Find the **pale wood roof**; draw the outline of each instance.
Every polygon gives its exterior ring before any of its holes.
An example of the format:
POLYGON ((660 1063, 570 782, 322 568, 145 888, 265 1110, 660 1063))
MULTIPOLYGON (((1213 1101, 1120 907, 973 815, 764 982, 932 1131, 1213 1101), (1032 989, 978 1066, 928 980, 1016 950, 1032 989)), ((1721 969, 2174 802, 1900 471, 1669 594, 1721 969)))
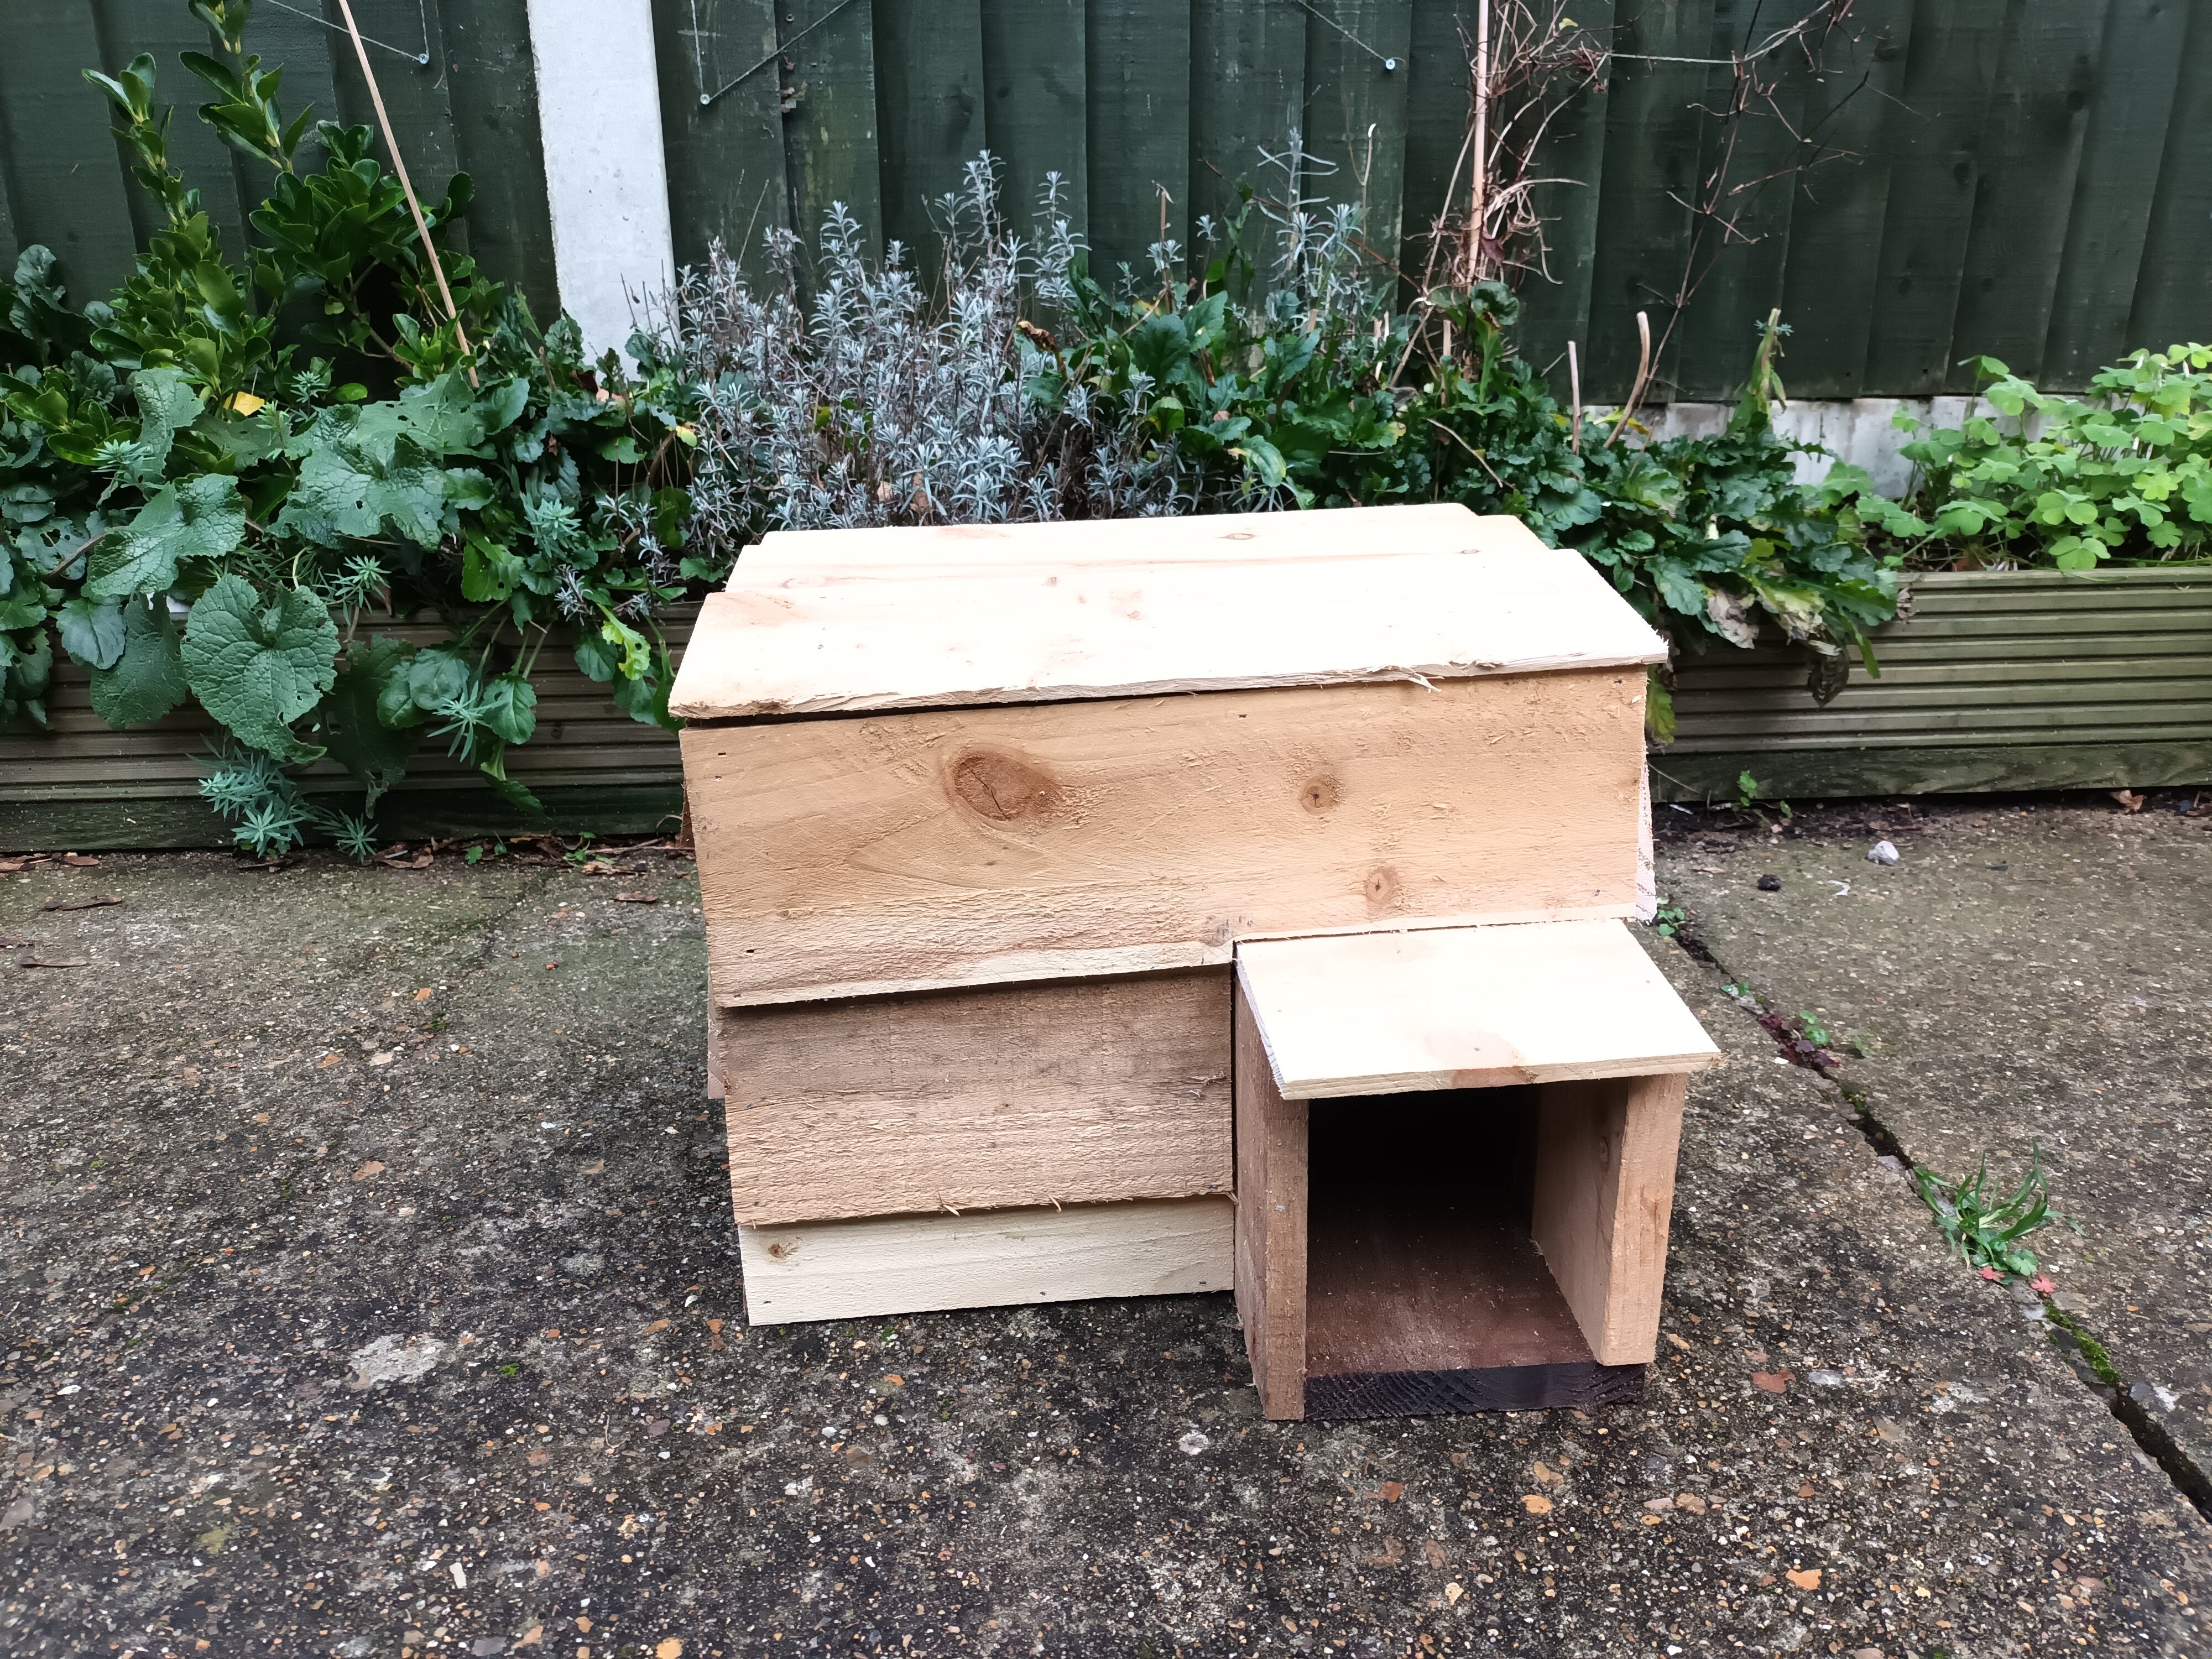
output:
POLYGON ((1577 553, 1545 548, 1519 521, 1449 505, 1176 519, 772 534, 741 557, 725 592, 708 597, 672 696, 672 711, 693 720, 784 714, 974 705, 1645 665, 1664 659, 1665 645, 1577 553))

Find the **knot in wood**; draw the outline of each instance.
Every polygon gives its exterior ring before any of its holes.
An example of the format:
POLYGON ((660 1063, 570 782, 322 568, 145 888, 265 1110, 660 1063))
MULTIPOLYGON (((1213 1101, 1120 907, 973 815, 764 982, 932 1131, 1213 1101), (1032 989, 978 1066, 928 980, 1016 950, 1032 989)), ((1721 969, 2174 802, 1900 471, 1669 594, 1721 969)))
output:
POLYGON ((1033 763, 1000 750, 970 750, 955 762, 950 772, 953 792, 960 801, 981 816, 997 822, 1009 822, 1026 817, 1041 817, 1059 804, 1062 793, 1054 778, 1033 763))
POLYGON ((1340 799, 1340 788, 1334 775, 1322 773, 1314 776, 1304 784, 1300 792, 1300 803, 1307 811, 1318 813, 1326 811, 1336 805, 1340 799))

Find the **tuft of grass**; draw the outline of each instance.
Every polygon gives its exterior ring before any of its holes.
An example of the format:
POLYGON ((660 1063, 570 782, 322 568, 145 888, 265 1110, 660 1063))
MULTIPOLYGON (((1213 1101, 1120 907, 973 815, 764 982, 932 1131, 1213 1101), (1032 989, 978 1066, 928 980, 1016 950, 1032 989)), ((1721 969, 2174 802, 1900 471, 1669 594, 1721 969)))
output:
POLYGON ((1936 1218, 1937 1224, 1963 1261, 1990 1277, 2033 1275, 2040 1265, 2035 1254, 2021 1241, 2055 1221, 2080 1231, 2077 1224, 2050 1206, 2049 1184, 2039 1163, 2039 1149, 2032 1146, 2030 1166, 2020 1185, 2009 1196, 2000 1200, 1989 1189, 1985 1157, 1971 1179, 1950 1180, 1924 1167, 1914 1171, 1920 1195, 1936 1218))

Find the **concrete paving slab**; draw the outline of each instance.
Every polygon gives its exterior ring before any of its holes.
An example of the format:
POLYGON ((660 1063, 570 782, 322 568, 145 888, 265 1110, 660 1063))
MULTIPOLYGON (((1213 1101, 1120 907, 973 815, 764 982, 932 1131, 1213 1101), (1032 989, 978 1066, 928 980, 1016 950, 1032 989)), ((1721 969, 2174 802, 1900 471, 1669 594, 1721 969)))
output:
POLYGON ((1336 1425, 1261 1421, 1227 1296, 1068 1305, 747 1329, 716 1114, 702 1103, 703 956, 688 868, 657 859, 605 878, 503 861, 358 872, 319 859, 268 875, 190 854, 31 869, 1 884, 0 966, 0 1182, 13 1243, 0 1257, 0 1398, 12 1456, 0 1501, 0 1648, 12 1654, 298 1652, 343 1655, 1174 1654, 2202 1653, 2212 1532, 2002 1292, 1959 1271, 1832 1085, 1786 1064, 1707 968, 1655 936, 1648 942, 1733 1060, 1696 1083, 1685 1141, 1662 1352, 1642 1402, 1596 1419, 1556 1413, 1336 1425))
POLYGON ((1964 803, 1826 809, 1798 816, 1783 834, 1727 827, 1727 815, 1660 813, 1662 886, 1691 909, 1690 933, 1784 1015, 1808 1011, 1834 1031, 1842 1079, 1917 1162, 1953 1176, 1972 1171, 1984 1156, 2008 1188, 2039 1147, 2057 1206, 2081 1224, 2080 1237, 2054 1228, 2035 1240, 2065 1298, 2111 1352, 2116 1370, 2203 1474, 2212 1474, 2212 811, 2192 816, 2091 805, 1964 803), (1881 838, 1898 848, 1901 861, 1885 868, 1865 857, 1881 838), (1779 875, 1779 890, 1759 890, 1762 874, 1779 875))

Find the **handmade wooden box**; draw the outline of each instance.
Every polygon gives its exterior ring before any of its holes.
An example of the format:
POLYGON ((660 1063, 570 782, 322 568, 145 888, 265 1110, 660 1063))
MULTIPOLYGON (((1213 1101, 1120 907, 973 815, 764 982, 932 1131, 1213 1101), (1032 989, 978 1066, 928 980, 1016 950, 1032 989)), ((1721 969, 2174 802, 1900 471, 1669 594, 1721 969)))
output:
POLYGON ((1226 1287, 1234 1274, 1231 962, 1247 940, 1632 915, 1651 902, 1642 733, 1645 670, 1662 645, 1577 555, 1543 548, 1518 522, 1428 507, 1185 520, 769 535, 704 607, 675 689, 709 947, 711 1065, 725 1091, 750 1317, 781 1321, 1096 1295, 1226 1287))

